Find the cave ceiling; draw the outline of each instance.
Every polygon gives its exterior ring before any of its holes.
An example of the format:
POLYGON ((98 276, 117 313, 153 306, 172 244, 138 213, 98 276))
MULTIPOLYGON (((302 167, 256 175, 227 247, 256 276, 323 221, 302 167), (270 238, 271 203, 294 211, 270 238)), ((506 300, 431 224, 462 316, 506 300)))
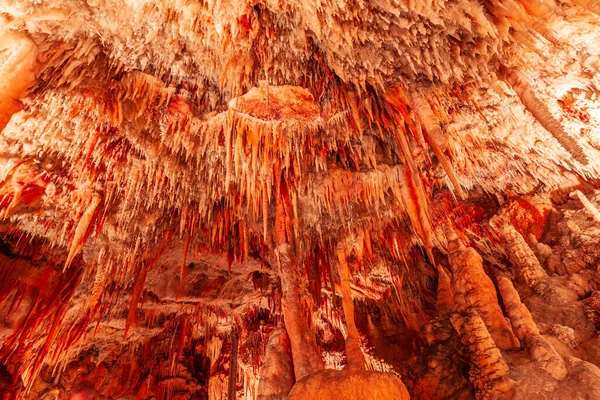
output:
MULTIPOLYGON (((469 335, 482 330, 502 352, 555 329, 542 310, 543 296, 534 282, 564 289, 563 280, 598 266, 599 214, 595 207, 600 175, 600 3, 592 0, 301 0, 200 1, 184 0, 0 0, 0 363, 16 398, 68 397, 79 390, 68 377, 71 370, 122 369, 137 352, 140 366, 151 352, 162 354, 173 375, 162 386, 151 367, 129 367, 140 375, 104 389, 101 399, 128 395, 146 398, 139 385, 149 375, 156 398, 171 398, 176 391, 225 399, 228 367, 238 368, 238 398, 255 398, 269 336, 275 344, 284 319, 290 337, 295 373, 300 374, 294 334, 308 326, 325 368, 339 368, 355 359, 354 308, 367 367, 401 376, 413 398, 433 398, 425 380, 418 350, 441 341, 433 318, 451 331, 453 346, 436 348, 441 354, 454 346, 471 355, 469 335), (194 350, 208 359, 206 381, 175 374, 176 365, 194 350), (404 337, 398 365, 380 354, 393 333, 404 337), (294 329, 287 304, 296 292, 305 321, 294 329), (519 293, 531 311, 524 318, 519 293), (368 335, 373 326, 390 334, 368 335), (480 300, 469 300, 469 293, 482 291, 480 300), (444 281, 453 300, 444 302, 444 281), (355 299, 352 310, 339 297, 355 299)), ((468 378, 467 358, 444 368, 464 371, 449 393, 498 399, 503 387, 520 381, 513 376, 491 384, 468 378)), ((562 292, 543 292, 581 306, 600 283, 600 277, 588 272, 585 293, 572 298, 562 292)), ((595 329, 589 320, 577 340, 587 343, 595 329)), ((501 361, 517 372, 526 356, 501 361)), ((568 375, 585 368, 569 358, 568 375)), ((565 377, 556 365, 548 373, 559 382, 565 377)))

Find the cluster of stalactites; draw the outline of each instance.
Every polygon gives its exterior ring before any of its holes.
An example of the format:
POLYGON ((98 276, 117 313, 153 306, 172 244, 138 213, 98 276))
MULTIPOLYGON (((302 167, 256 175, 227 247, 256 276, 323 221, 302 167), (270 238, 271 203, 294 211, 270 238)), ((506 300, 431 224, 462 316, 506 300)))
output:
POLYGON ((505 51, 508 28, 523 30, 532 29, 544 35, 542 7, 525 6, 523 1, 494 0, 483 5, 474 0, 464 0, 452 3, 442 1, 403 3, 366 3, 357 8, 351 1, 331 2, 323 5, 265 1, 252 5, 237 1, 226 5, 218 2, 200 3, 172 0, 131 4, 125 1, 88 2, 88 7, 80 7, 72 0, 55 0, 51 6, 28 0, 4 9, 13 19, 13 26, 28 21, 30 29, 37 35, 52 29, 59 36, 83 38, 91 36, 103 42, 113 44, 109 58, 127 65, 127 69, 145 69, 152 67, 160 73, 181 77, 185 75, 207 76, 218 82, 229 82, 233 93, 237 92, 242 82, 262 73, 279 83, 299 81, 305 73, 306 61, 315 56, 326 58, 332 70, 343 80, 364 88, 368 85, 384 87, 386 82, 403 76, 412 79, 422 76, 448 84, 490 76, 487 62, 505 51), (164 51, 168 45, 177 49, 172 54, 164 51), (454 40, 465 36, 470 40, 454 40), (120 23, 115 30, 115 20, 120 23))
MULTIPOLYGON (((369 97, 339 99, 345 109, 327 121, 321 117, 310 93, 304 93, 306 116, 281 117, 276 102, 277 91, 303 91, 299 88, 267 87, 252 89, 266 92, 266 101, 257 100, 264 116, 244 105, 244 95, 231 101, 228 110, 199 115, 191 100, 156 78, 140 72, 130 72, 106 87, 86 87, 75 93, 70 90, 40 91, 31 110, 18 115, 18 123, 2 134, 13 140, 26 132, 39 146, 24 149, 22 156, 58 158, 72 165, 65 176, 31 174, 30 186, 47 187, 47 176, 54 176, 59 196, 68 192, 71 185, 85 187, 72 198, 55 199, 55 206, 65 218, 52 228, 43 227, 48 238, 54 236, 69 249, 64 268, 71 266, 96 227, 96 236, 124 237, 130 251, 124 261, 115 254, 96 253, 94 284, 87 303, 90 310, 97 309, 109 279, 127 280, 136 273, 125 333, 135 324, 136 313, 150 260, 136 266, 133 261, 151 241, 160 242, 174 237, 155 227, 171 217, 181 220, 178 227, 166 226, 186 238, 185 253, 192 235, 204 227, 212 245, 222 245, 233 236, 248 258, 250 229, 268 243, 270 228, 269 217, 284 180, 289 199, 292 223, 296 236, 302 230, 301 211, 318 210, 320 220, 326 217, 343 222, 356 205, 375 208, 375 216, 392 213, 392 219, 408 219, 433 261, 434 236, 429 201, 431 185, 415 146, 432 152, 447 175, 450 188, 461 198, 464 193, 447 151, 446 133, 440 122, 440 111, 431 105, 422 92, 393 87, 380 99, 369 97), (399 162, 394 166, 376 162, 377 141, 391 143, 399 162), (348 164, 343 169, 332 160, 338 156, 348 164), (103 220, 108 213, 109 225, 102 233, 103 220), (262 220, 259 230, 252 223, 262 220)), ((37 45, 22 34, 3 34, 1 44, 6 46, 0 69, 8 79, 0 88, 0 128, 18 109, 18 101, 31 81, 37 45)), ((512 86, 526 108, 578 162, 588 162, 578 142, 569 136, 535 95, 522 73, 505 67, 499 75, 512 86)), ((554 44, 561 44, 541 22, 551 12, 541 2, 521 2, 511 10, 507 1, 493 1, 503 26, 522 31, 526 25, 554 44)), ((486 341, 494 339, 499 347, 510 348, 516 341, 500 317, 499 307, 482 308, 459 323, 458 331, 469 333, 470 322, 486 341)), ((57 52, 45 68, 63 69, 64 76, 52 84, 60 87, 74 70, 85 63, 71 64, 67 60, 78 55, 92 61, 99 51, 92 40, 69 52, 57 52)), ((482 276, 481 259, 464 248, 450 258, 466 260, 461 267, 453 265, 456 278, 478 276, 487 288, 494 286, 482 276)), ((457 307, 464 312, 481 298, 477 290, 468 293, 456 287, 457 307)), ((25 187, 15 178, 10 202, 2 203, 4 218, 12 212, 25 187)), ((253 61, 246 59, 231 67, 234 74, 249 76, 253 61)), ((514 253, 515 264, 520 260, 526 276, 530 253, 514 253)), ((509 229, 504 229, 510 244, 522 247, 522 241, 509 229)), ((208 109, 216 109, 215 96, 206 96, 208 109)), ((24 376, 34 377, 41 364, 35 364, 24 376)), ((595 3, 576 1, 594 11, 595 3)), ((497 27, 489 26, 486 35, 493 36, 497 27)), ((16 173, 30 164, 20 164, 11 175, 16 173)), ((475 18, 487 18, 479 8, 475 18)), ((427 72, 433 77, 435 71, 430 65, 427 72)), ((180 275, 183 281, 184 254, 180 275)), ((51 325, 52 335, 60 328, 51 325)), ((487 27, 482 19, 478 29, 487 27)))
MULTIPOLYGON (((31 155, 57 155, 71 162, 71 178, 78 179, 91 175, 97 186, 109 181, 113 183, 103 188, 105 208, 118 199, 117 225, 124 229, 132 222, 143 232, 146 228, 133 216, 143 210, 170 209, 191 211, 196 221, 207 222, 215 219, 215 204, 222 204, 233 215, 263 221, 263 235, 266 239, 269 205, 282 177, 292 186, 292 202, 298 195, 312 194, 311 205, 323 204, 321 211, 333 215, 347 208, 349 201, 361 200, 366 204, 386 205, 389 199, 402 205, 400 211, 407 210, 419 236, 431 249, 432 245, 425 189, 402 125, 408 120, 413 133, 417 134, 417 125, 411 121, 403 97, 395 93, 386 94, 386 104, 379 111, 363 106, 351 115, 354 121, 334 119, 325 122, 317 115, 304 121, 299 117, 278 120, 259 118, 238 109, 239 102, 232 103, 233 109, 206 117, 196 116, 190 101, 166 87, 156 78, 137 72, 126 74, 108 90, 93 87, 76 94, 61 92, 46 92, 43 103, 22 120, 18 130, 31 129, 42 148, 33 148, 31 155), (336 169, 331 166, 328 157, 338 151, 354 151, 347 145, 350 138, 347 134, 336 135, 346 124, 360 125, 361 114, 368 113, 367 124, 374 125, 373 112, 389 114, 381 135, 392 135, 405 162, 391 176, 385 176, 385 165, 378 166, 371 162, 372 170, 364 173, 344 171, 350 179, 365 187, 364 191, 357 190, 345 196, 336 193, 324 204, 315 186, 297 186, 309 172, 322 174, 325 180, 333 183, 336 169), (196 191, 198 176, 207 190, 196 191), (61 116, 66 113, 74 117, 64 122, 61 116), (39 117, 46 120, 39 126, 39 117), (124 137, 114 136, 123 131, 124 137), (157 118, 141 118, 150 115, 157 118)), ((414 98, 424 128, 418 131, 440 159, 458 193, 463 193, 450 165, 443 154, 444 142, 439 126, 434 121, 428 105, 417 94, 414 98)), ((280 88, 272 88, 272 109, 276 106, 275 95, 280 88)), ((374 161, 375 147, 365 156, 374 161)), ((312 105, 312 95, 305 99, 312 105)))
MULTIPOLYGON (((358 175, 345 173, 352 180, 366 187, 366 194, 353 193, 322 197, 317 194, 312 204, 331 215, 361 197, 365 204, 386 204, 385 186, 390 187, 395 201, 399 199, 417 234, 429 250, 434 246, 427 197, 429 191, 420 167, 414 158, 415 143, 432 151, 448 176, 451 187, 459 197, 464 197, 464 192, 447 154, 445 133, 441 127, 439 110, 434 109, 417 89, 408 91, 395 87, 387 91, 381 101, 366 97, 359 99, 339 98, 346 107, 348 119, 323 121, 317 114, 307 119, 260 119, 245 111, 236 109, 237 98, 230 102, 230 110, 215 115, 197 116, 189 100, 153 77, 139 72, 128 72, 108 89, 88 88, 80 98, 49 93, 41 110, 51 124, 37 130, 42 142, 50 143, 44 150, 36 149, 36 155, 55 153, 58 138, 63 155, 75 168, 84 167, 81 175, 93 170, 92 179, 115 182, 114 187, 106 188, 105 205, 121 197, 118 225, 122 228, 142 209, 156 209, 193 210, 195 220, 204 222, 213 220, 216 212, 214 204, 221 204, 237 217, 263 221, 263 239, 267 238, 269 207, 282 175, 294 186, 305 180, 306 172, 315 171, 332 181, 330 155, 341 152, 352 153, 349 135, 339 134, 347 126, 355 127, 358 137, 364 127, 379 129, 379 140, 393 141, 403 164, 403 179, 394 179, 390 185, 380 179, 373 148, 364 155, 365 164, 375 167, 373 171, 358 175), (78 124, 54 124, 66 112, 78 117, 78 124), (198 176, 203 176, 208 190, 194 190, 198 176), (111 134, 122 131, 127 139, 117 140, 111 134), (146 196, 146 202, 132 201, 146 196), (400 186, 402 194, 393 193, 400 186), (91 121, 102 122, 94 127, 91 121)), ((576 159, 586 163, 586 157, 574 139, 567 135, 535 96, 518 73, 506 68, 502 75, 513 87, 525 105, 576 159)), ((494 1, 493 12, 513 28, 531 25, 546 38, 551 37, 538 23, 548 16, 553 5, 514 3, 511 12, 507 2, 494 1)), ((96 57, 98 51, 92 40, 74 49, 55 53, 44 69, 64 68, 66 74, 96 57), (64 60, 67 54, 83 60, 74 66, 64 60)), ((269 90, 267 85, 267 111, 270 107, 269 90)), ((350 159, 356 159, 359 153, 346 155, 350 159)), ((302 197, 298 187, 293 198, 302 197)), ((483 18, 475 18, 483 28, 483 18)), ((134 229, 143 231, 144 227, 138 224, 134 229)), ((283 88, 273 87, 274 101, 276 91, 283 88)), ((361 152, 368 147, 366 138, 361 152)), ((495 35, 488 29, 486 35, 495 35)))

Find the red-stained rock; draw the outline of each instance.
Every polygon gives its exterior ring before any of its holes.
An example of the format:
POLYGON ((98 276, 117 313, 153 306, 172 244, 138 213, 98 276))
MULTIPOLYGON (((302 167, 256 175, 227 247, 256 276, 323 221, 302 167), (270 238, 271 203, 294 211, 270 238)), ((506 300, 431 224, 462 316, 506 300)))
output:
POLYGON ((521 197, 506 204, 501 211, 499 215, 508 223, 509 223, 523 236, 533 235, 538 240, 540 240, 551 212, 553 208, 552 204, 548 199, 537 196, 531 197, 521 197))
POLYGON ((314 99, 311 93, 304 88, 293 86, 280 86, 270 85, 263 81, 260 86, 253 88, 242 96, 234 98, 229 102, 230 109, 246 114, 258 119, 268 121, 272 120, 283 121, 291 120, 293 121, 312 122, 319 118, 319 109, 314 103, 314 99))
POLYGON ((304 400, 311 399, 334 400, 380 400, 384 399, 405 400, 410 399, 409 393, 399 378, 391 374, 372 371, 345 369, 347 370, 325 370, 306 377, 298 381, 294 386, 288 398, 290 400, 304 400))
POLYGON ((442 342, 435 343, 423 350, 417 359, 403 378, 412 397, 418 399, 444 399, 448 398, 463 399, 472 399, 474 395, 473 388, 468 379, 469 366, 461 351, 457 351, 460 347, 458 338, 449 321, 446 321, 454 334, 452 338, 448 340, 449 336, 442 342))
POLYGON ((36 68, 37 60, 38 47, 36 43, 24 34, 3 30, 0 34, 0 72, 3 77, 3 81, 0 87, 0 132, 2 131, 11 118, 13 114, 21 109, 21 104, 19 101, 25 93, 29 86, 34 82, 35 78, 34 69, 36 68))
POLYGON ((286 399, 291 389, 295 382, 294 371, 289 338, 285 329, 278 327, 272 333, 266 348, 263 364, 260 370, 260 378, 258 384, 258 390, 257 399, 262 400, 281 400, 286 399))

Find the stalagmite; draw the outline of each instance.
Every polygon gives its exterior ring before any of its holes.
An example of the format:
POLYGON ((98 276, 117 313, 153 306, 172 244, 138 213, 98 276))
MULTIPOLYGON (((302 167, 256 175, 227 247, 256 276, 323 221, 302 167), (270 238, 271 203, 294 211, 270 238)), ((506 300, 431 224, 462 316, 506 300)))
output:
POLYGON ((260 370, 260 378, 258 383, 257 400, 282 400, 286 399, 295 381, 293 364, 289 338, 285 329, 278 327, 271 333, 265 352, 265 358, 260 370))
MULTIPOLYGON (((585 396, 589 398, 598 398, 600 395, 600 369, 598 366, 575 357, 567 357, 567 361, 569 368, 571 374, 578 383, 586 387, 585 396)), ((562 395, 566 397, 572 395, 567 391, 562 395)))
POLYGON ((454 300, 457 311, 463 313, 470 310, 476 311, 487 327, 497 346, 502 349, 509 349, 519 346, 518 341, 507 322, 498 303, 496 291, 493 283, 483 270, 483 260, 476 250, 471 247, 465 247, 461 242, 451 226, 446 225, 445 230, 448 241, 448 258, 452 271, 452 287, 454 294, 454 300))
POLYGON ((397 377, 392 374, 365 370, 365 358, 360 347, 358 332, 354 319, 354 306, 351 294, 350 275, 347 260, 347 240, 340 240, 336 247, 336 251, 338 263, 338 272, 342 289, 342 306, 346 320, 347 331, 346 344, 346 351, 348 362, 343 371, 331 370, 321 371, 298 380, 290 393, 289 400, 298 400, 311 398, 359 400, 396 399, 411 399, 405 386, 397 377))
POLYGON ((438 274, 438 282, 437 291, 436 306, 440 315, 445 316, 445 317, 455 311, 454 296, 452 290, 452 285, 451 280, 445 269, 441 266, 437 266, 438 274))
POLYGON ((558 380, 564 379, 567 375, 567 369, 561 357, 556 350, 540 333, 540 331, 527 308, 521 301, 518 293, 508 278, 500 276, 498 279, 498 285, 502 298, 513 328, 516 335, 528 349, 531 353, 536 363, 553 377, 558 380))
POLYGON ((367 400, 390 399, 407 400, 411 397, 404 385, 399 378, 392 374, 379 372, 354 369, 345 369, 341 371, 327 369, 297 382, 291 390, 288 400, 321 399, 367 400))
POLYGON ((530 287, 534 287, 539 280, 545 278, 547 274, 540 264, 535 254, 523 237, 513 226, 508 223, 503 223, 499 228, 506 242, 507 252, 509 259, 516 269, 516 272, 520 280, 530 287))
POLYGON ((456 314, 452 316, 452 323, 460 336, 470 362, 469 377, 474 386, 477 399, 512 399, 514 382, 508 376, 509 368, 502 355, 487 329, 482 319, 475 310, 468 310, 464 316, 456 314))
POLYGON ((76 228, 65 264, 64 269, 68 268, 76 255, 80 252, 86 240, 98 206, 99 206, 102 201, 102 197, 98 194, 94 193, 91 197, 90 203, 83 213, 76 228))
POLYGON ((514 331, 516 335, 520 340, 524 340, 529 336, 533 334, 539 334, 540 332, 529 311, 524 304, 521 303, 518 293, 508 278, 501 276, 497 278, 499 290, 501 295, 514 331))

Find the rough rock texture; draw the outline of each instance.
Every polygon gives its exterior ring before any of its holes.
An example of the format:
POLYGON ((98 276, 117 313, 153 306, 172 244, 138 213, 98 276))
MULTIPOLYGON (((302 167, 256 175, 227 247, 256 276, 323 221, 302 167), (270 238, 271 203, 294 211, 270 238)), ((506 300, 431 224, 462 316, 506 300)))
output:
POLYGON ((464 353, 459 339, 449 320, 438 320, 431 321, 425 329, 430 332, 427 336, 429 346, 421 352, 407 374, 406 379, 407 387, 413 398, 451 398, 468 399, 474 397, 474 389, 469 380, 469 362, 464 353))
POLYGON ((475 395, 477 399, 512 399, 514 382, 508 376, 509 367, 494 342, 483 321, 475 310, 469 310, 464 317, 456 314, 451 319, 454 326, 457 330, 465 347, 465 351, 470 361, 469 377, 475 389, 475 395))
POLYGON ((452 291, 452 284, 450 276, 446 272, 444 268, 438 265, 438 281, 436 302, 436 306, 439 314, 446 317, 455 311, 454 295, 452 291))
POLYGON ((536 256, 523 237, 514 227, 506 223, 499 228, 506 242, 508 257, 515 268, 519 279, 528 286, 533 287, 542 278, 548 276, 541 266, 536 256))
POLYGON ((291 389, 293 396, 345 398, 373 396, 416 399, 451 398, 599 398, 600 336, 600 46, 600 7, 593 0, 319 0, 198 1, 194 0, 4 0, 0 2, 0 395, 9 399, 227 399, 284 398, 291 389))

